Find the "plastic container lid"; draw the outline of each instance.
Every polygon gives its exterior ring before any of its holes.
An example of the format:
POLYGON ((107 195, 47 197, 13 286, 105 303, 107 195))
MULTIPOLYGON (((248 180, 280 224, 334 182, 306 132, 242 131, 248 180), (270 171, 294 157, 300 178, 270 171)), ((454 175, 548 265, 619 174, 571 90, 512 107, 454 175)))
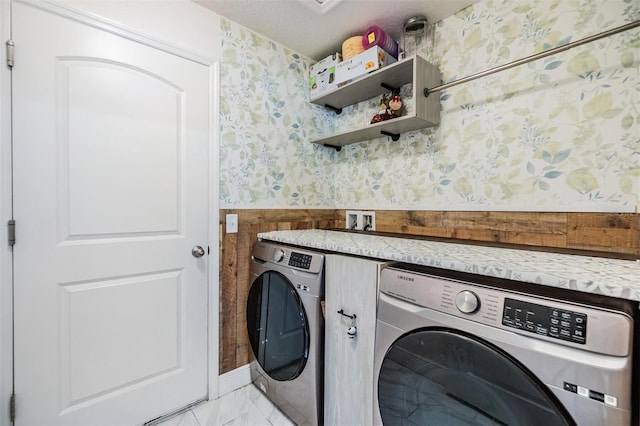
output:
POLYGON ((364 51, 364 48, 362 44, 362 36, 355 36, 349 38, 343 42, 342 47, 342 52, 343 62, 350 58, 364 51))

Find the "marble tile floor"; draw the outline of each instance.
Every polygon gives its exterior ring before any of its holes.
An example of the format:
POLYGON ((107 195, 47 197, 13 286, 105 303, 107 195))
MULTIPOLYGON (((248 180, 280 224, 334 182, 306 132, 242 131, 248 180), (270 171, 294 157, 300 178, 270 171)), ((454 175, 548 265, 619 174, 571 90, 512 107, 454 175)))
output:
POLYGON ((186 411, 157 424, 157 426, 286 426, 296 426, 276 406, 251 384, 225 395, 218 399, 201 403, 186 411))

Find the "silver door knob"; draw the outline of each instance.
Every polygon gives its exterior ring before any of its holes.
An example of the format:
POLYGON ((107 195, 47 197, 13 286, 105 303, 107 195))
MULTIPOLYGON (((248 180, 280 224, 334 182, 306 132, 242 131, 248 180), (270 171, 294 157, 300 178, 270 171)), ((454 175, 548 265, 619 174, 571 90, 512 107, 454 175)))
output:
POLYGON ((200 246, 194 246, 192 250, 192 255, 197 258, 201 257, 205 254, 205 250, 200 246))

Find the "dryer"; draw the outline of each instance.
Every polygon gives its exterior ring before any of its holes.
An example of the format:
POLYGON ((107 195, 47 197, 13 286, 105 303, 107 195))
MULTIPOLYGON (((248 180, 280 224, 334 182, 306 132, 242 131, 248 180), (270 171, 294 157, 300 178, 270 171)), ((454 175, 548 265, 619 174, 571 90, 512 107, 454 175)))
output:
POLYGON ((375 386, 374 423, 380 425, 504 424, 515 425, 637 425, 638 400, 637 375, 633 363, 638 351, 634 338, 634 323, 637 319, 637 307, 633 302, 520 282, 424 267, 396 264, 381 271, 374 363, 375 386))
POLYGON ((323 421, 324 320, 320 303, 324 298, 324 254, 268 242, 258 242, 253 246, 250 270, 252 281, 247 300, 246 317, 247 327, 252 354, 250 369, 252 382, 291 419, 299 425, 321 425, 323 421))

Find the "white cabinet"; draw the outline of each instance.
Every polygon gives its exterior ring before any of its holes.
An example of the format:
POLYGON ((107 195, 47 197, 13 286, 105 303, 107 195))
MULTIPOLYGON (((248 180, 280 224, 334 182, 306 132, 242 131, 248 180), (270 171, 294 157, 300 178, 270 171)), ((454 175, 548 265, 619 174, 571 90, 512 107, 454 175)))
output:
POLYGON ((374 387, 373 380, 373 365, 379 269, 385 263, 367 259, 338 255, 326 255, 325 314, 325 381, 324 404, 324 424, 340 426, 372 424, 374 387), (357 331, 355 337, 349 338, 348 331, 350 326, 355 326, 357 331), (347 316, 355 315, 354 321, 347 316))
POLYGON ((344 145, 377 138, 383 135, 389 135, 395 140, 401 133, 405 132, 438 125, 440 121, 440 97, 438 92, 425 97, 424 90, 438 86, 441 82, 441 75, 437 67, 431 64, 420 56, 412 56, 373 72, 365 77, 311 100, 313 103, 337 109, 369 99, 387 92, 392 88, 399 88, 406 84, 412 83, 415 106, 411 114, 359 128, 316 139, 310 142, 338 148, 344 145))

